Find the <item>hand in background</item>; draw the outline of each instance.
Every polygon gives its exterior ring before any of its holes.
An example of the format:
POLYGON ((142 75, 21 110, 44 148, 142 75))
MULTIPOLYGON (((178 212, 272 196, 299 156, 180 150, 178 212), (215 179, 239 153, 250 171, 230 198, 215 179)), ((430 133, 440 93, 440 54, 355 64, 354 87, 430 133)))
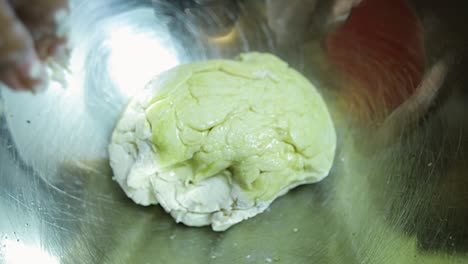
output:
POLYGON ((295 37, 298 40, 306 39, 310 35, 318 32, 311 32, 311 27, 316 19, 322 28, 339 21, 345 20, 350 13, 352 8, 359 4, 363 0, 334 0, 330 1, 318 0, 266 0, 267 6, 266 10, 269 27, 273 30, 279 43, 287 42, 291 41, 291 37, 295 37))
POLYGON ((65 45, 67 40, 66 36, 67 32, 64 21, 68 14, 68 2, 65 0, 39 0, 35 1, 25 0, 0 0, 0 82, 15 90, 24 90, 37 91, 43 89, 47 84, 47 76, 43 64, 49 57, 62 56, 66 53, 65 45))

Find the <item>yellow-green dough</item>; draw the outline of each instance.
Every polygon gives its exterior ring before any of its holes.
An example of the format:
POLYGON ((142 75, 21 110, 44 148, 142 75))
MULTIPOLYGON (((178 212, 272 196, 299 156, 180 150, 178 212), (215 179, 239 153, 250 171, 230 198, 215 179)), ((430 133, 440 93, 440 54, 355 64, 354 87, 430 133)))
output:
POLYGON ((315 87, 304 77, 272 54, 244 53, 235 60, 218 60, 199 62, 178 66, 152 80, 141 95, 134 98, 124 112, 114 132, 109 149, 114 178, 135 202, 145 205, 159 203, 179 222, 195 226, 212 225, 214 230, 223 230, 236 223, 262 212, 275 199, 297 185, 320 181, 329 173, 334 157, 336 145, 336 136, 333 124, 325 103, 315 87))

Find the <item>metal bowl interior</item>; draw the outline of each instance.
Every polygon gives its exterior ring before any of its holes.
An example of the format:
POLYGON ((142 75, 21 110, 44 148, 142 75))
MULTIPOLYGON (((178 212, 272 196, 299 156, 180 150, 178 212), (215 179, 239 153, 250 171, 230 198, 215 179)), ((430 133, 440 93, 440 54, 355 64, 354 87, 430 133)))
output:
MULTIPOLYGON (((27 263, 30 259, 43 263, 468 263, 468 171, 467 96, 463 89, 467 78, 464 73, 466 33, 462 23, 466 8, 423 1, 412 1, 412 6, 423 24, 429 66, 447 50, 456 55, 440 93, 415 126, 384 146, 375 143, 379 140, 375 127, 380 123, 355 123, 352 114, 337 103, 342 78, 327 60, 322 47, 324 33, 331 28, 314 27, 317 33, 305 38, 297 38, 300 28, 291 29, 291 37, 278 39, 278 33, 271 29, 264 1, 211 1, 222 4, 208 7, 195 3, 181 7, 169 1, 72 1, 71 33, 72 53, 68 72, 56 72, 64 79, 64 85, 54 80, 45 94, 31 95, 0 89, 0 260, 6 263, 27 263), (127 101, 153 76, 181 63, 212 58, 231 58, 242 52, 254 50, 275 53, 303 73, 317 86, 328 102, 339 132, 339 147, 334 167, 329 177, 317 184, 300 187, 274 202, 268 211, 233 227, 226 232, 216 233, 207 228, 191 228, 178 224, 158 206, 143 207, 133 204, 112 180, 112 172, 108 164, 107 147, 113 127, 127 101), (209 17, 210 12, 219 16, 209 17)), ((326 17, 321 13, 316 13, 317 20, 326 17)))

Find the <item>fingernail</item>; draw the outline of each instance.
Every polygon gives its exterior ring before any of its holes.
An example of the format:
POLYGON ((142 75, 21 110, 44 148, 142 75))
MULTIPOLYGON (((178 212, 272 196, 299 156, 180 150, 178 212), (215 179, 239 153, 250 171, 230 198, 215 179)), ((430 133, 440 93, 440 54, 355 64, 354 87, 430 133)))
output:
POLYGON ((68 35, 69 29, 69 25, 68 21, 69 15, 69 11, 66 9, 60 9, 55 12, 54 16, 54 20, 57 26, 56 35, 60 38, 64 38, 68 35))
POLYGON ((40 60, 43 61, 47 59, 51 54, 50 53, 54 46, 53 39, 51 38, 44 38, 37 42, 36 43, 36 48, 37 54, 40 60))
POLYGON ((68 64, 69 50, 66 44, 59 44, 54 47, 52 55, 53 60, 59 65, 65 68, 67 68, 68 64))
POLYGON ((29 76, 36 81, 32 84, 31 89, 32 93, 35 94, 44 92, 46 90, 48 83, 48 75, 45 69, 42 64, 38 61, 34 60, 32 64, 29 72, 29 76))
POLYGON ((39 61, 35 55, 29 55, 23 60, 17 63, 16 71, 16 75, 21 85, 26 89, 30 89, 34 92, 38 92, 44 89, 47 84, 47 74, 44 67, 39 61))
POLYGON ((44 74, 45 73, 42 66, 40 62, 36 60, 32 60, 30 64, 27 64, 25 69, 26 77, 27 77, 34 80, 39 80, 44 74))

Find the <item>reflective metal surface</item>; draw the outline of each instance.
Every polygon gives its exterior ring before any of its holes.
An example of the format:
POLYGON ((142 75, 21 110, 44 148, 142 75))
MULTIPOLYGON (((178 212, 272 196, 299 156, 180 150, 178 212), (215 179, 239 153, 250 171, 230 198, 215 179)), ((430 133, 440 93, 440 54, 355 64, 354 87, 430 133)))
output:
POLYGON ((1 88, 0 108, 0 262, 5 263, 468 263, 468 96, 464 89, 467 82, 465 49, 468 37, 463 21, 467 10, 464 6, 426 1, 411 1, 412 7, 422 22, 429 68, 448 52, 453 57, 440 90, 421 115, 390 136, 394 139, 381 145, 387 127, 379 122, 354 122, 353 112, 339 105, 341 78, 327 60, 323 52, 322 37, 329 27, 326 7, 304 13, 324 23, 314 22, 313 32, 302 38, 305 31, 297 25, 289 30, 278 31, 268 14, 282 13, 268 11, 270 1, 200 1, 154 1, 77 1, 73 3, 72 24, 72 54, 69 72, 64 72, 66 87, 55 81, 45 94, 35 95, 14 93, 1 88), (340 136, 340 147, 332 174, 321 183, 300 187, 275 202, 268 211, 220 234, 206 228, 191 228, 179 225, 158 206, 142 207, 133 204, 112 180, 106 152, 111 132, 123 106, 153 75, 184 62, 221 57, 229 58, 248 50, 268 51, 279 55, 313 81, 323 93, 332 110, 340 136))

